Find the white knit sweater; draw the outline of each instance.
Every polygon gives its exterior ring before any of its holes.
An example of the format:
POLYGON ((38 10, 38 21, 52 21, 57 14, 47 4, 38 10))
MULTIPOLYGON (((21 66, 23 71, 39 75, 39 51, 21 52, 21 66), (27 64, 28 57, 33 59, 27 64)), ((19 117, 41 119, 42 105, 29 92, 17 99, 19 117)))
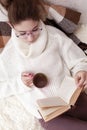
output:
POLYGON ((81 70, 86 70, 87 72, 87 58, 81 49, 80 49, 74 44, 72 40, 67 37, 60 31, 59 30, 49 26, 45 26, 41 21, 41 24, 43 29, 40 35, 40 36, 35 43, 29 45, 16 38, 16 37, 13 30, 12 35, 12 36, 10 40, 4 49, 1 55, 0 56, 0 98, 2 98, 13 95, 16 95, 17 97, 22 103, 28 111, 38 118, 41 118, 38 112, 37 108, 36 99, 51 96, 57 96, 58 94, 58 89, 60 86, 61 82, 65 76, 65 75, 69 75, 72 73, 73 75, 77 72, 81 70), (34 86, 30 88, 24 85, 21 80, 21 73, 26 71, 36 73, 40 72, 45 74, 48 77, 49 83, 45 88, 39 89, 34 86))

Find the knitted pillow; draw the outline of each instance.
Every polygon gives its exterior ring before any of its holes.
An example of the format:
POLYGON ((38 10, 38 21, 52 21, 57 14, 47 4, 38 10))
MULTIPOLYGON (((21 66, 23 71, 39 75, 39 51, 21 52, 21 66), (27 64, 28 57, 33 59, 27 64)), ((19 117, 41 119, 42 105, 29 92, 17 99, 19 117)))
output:
POLYGON ((58 25, 64 32, 69 34, 74 32, 76 30, 80 17, 81 13, 77 11, 61 6, 52 4, 49 5, 48 14, 48 19, 53 20, 58 24, 58 25))
MULTIPOLYGON (((80 17, 81 13, 76 11, 62 6, 51 4, 52 5, 47 5, 47 7, 46 7, 48 11, 47 10, 48 14, 47 16, 48 16, 45 22, 47 24, 49 24, 61 30, 70 38, 85 52, 87 49, 87 44, 83 42, 78 38, 80 37, 77 37, 74 33, 76 30, 78 26, 78 24, 80 17)), ((87 56, 87 53, 86 54, 87 56)))
MULTIPOLYGON (((11 34, 11 30, 10 26, 6 23, 8 21, 7 12, 1 5, 0 3, 0 48, 2 48, 3 48, 8 41, 10 37, 11 34)), ((2 49, 0 49, 0 50, 1 50, 2 49)))
POLYGON ((10 38, 11 34, 11 27, 5 22, 0 22, 0 48, 3 48, 10 38))

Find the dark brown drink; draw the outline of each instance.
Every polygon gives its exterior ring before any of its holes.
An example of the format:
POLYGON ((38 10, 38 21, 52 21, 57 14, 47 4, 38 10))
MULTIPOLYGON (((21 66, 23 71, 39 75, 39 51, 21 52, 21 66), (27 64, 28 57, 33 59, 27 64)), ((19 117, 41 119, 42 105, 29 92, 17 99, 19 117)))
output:
POLYGON ((33 83, 36 87, 41 88, 45 87, 47 85, 48 81, 48 80, 45 74, 41 73, 39 73, 35 74, 35 76, 33 78, 33 83))

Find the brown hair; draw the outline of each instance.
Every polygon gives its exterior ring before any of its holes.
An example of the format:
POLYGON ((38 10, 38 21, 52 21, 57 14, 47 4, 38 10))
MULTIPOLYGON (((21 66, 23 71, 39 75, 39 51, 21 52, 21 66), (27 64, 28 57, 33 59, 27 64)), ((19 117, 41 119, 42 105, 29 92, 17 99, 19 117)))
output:
POLYGON ((46 13, 43 2, 41 1, 43 0, 0 0, 0 2, 5 8, 8 12, 8 14, 9 22, 13 25, 17 24, 24 20, 31 19, 39 21, 40 19, 44 19, 42 18, 44 17, 46 13))
POLYGON ((0 4, 7 10, 9 5, 11 2, 11 0, 0 0, 0 4))

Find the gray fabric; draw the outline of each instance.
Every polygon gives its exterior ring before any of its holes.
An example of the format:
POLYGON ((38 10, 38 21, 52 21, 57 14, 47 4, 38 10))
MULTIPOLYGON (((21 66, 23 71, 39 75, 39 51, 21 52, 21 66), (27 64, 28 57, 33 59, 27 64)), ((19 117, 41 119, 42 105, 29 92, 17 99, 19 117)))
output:
POLYGON ((77 35, 76 37, 73 33, 68 36, 78 45, 81 41, 78 39, 77 35))
POLYGON ((0 35, 3 36, 10 36, 11 34, 11 27, 5 22, 0 22, 0 35))
POLYGON ((69 20, 65 18, 59 23, 57 24, 62 28, 64 32, 69 34, 74 32, 76 29, 77 27, 78 26, 69 20))

